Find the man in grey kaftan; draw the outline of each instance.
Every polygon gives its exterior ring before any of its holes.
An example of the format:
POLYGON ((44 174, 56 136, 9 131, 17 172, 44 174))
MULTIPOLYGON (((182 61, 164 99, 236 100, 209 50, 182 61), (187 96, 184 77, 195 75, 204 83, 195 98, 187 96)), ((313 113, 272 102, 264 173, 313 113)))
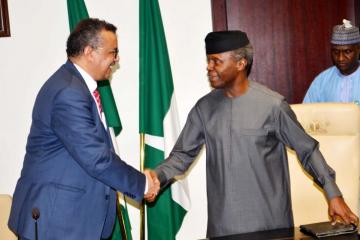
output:
POLYGON ((218 236, 243 232, 250 232, 269 229, 286 228, 293 226, 288 165, 285 145, 291 146, 299 155, 303 166, 326 191, 328 198, 341 195, 333 179, 335 173, 328 167, 318 149, 318 143, 304 132, 290 108, 281 96, 254 82, 250 82, 248 90, 244 95, 231 99, 225 96, 222 90, 215 90, 199 100, 191 112, 179 138, 172 152, 165 162, 156 169, 161 183, 185 172, 198 154, 204 142, 206 147, 208 214, 208 236, 218 236))
MULTIPOLYGON (((341 197, 341 193, 335 182, 335 173, 326 163, 318 148, 318 142, 305 133, 288 104, 282 96, 257 83, 247 79, 248 65, 252 61, 243 57, 232 59, 232 53, 220 54, 215 54, 211 52, 213 48, 220 53, 249 44, 246 41, 238 47, 237 42, 229 42, 230 49, 217 45, 218 36, 227 38, 230 34, 234 34, 234 38, 241 37, 245 33, 228 31, 209 33, 214 39, 207 43, 209 81, 215 89, 197 102, 190 112, 186 123, 169 157, 155 169, 157 176, 161 183, 166 183, 175 176, 183 174, 191 165, 201 148, 205 143, 206 150, 207 195, 208 199, 208 221, 207 236, 211 237, 266 230, 293 227, 293 219, 290 192, 289 172, 285 145, 296 151, 305 170, 313 177, 315 182, 325 191, 328 200, 338 198, 345 207, 347 213, 352 214, 341 197)), ((343 215, 338 212, 334 214, 343 215)))

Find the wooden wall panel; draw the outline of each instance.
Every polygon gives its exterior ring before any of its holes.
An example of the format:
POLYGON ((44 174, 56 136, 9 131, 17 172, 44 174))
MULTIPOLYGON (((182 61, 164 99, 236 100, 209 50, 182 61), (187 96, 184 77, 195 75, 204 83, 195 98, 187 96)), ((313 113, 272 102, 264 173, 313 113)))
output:
POLYGON ((245 0, 212 0, 214 30, 230 30, 239 29, 247 32, 255 51, 252 71, 250 78, 262 83, 285 96, 291 104, 301 102, 310 83, 318 73, 332 65, 330 57, 330 37, 333 26, 341 23, 342 19, 346 18, 354 22, 356 14, 355 7, 359 8, 358 4, 359 0, 245 0))
POLYGON ((227 30, 227 11, 226 7, 227 5, 226 0, 212 0, 212 11, 213 27, 214 31, 227 30))

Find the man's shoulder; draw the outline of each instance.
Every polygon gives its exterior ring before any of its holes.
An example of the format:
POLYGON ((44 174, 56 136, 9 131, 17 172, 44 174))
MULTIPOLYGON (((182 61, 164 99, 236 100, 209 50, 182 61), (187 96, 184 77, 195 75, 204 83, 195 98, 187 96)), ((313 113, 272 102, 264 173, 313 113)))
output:
POLYGON ((83 84, 81 84, 81 76, 76 74, 76 70, 69 67, 69 63, 65 63, 54 72, 44 84, 42 88, 44 88, 48 90, 55 90, 64 89, 68 87, 83 88, 86 86, 83 84))
POLYGON ((220 104, 224 101, 225 97, 222 89, 213 89, 212 91, 203 96, 199 99, 197 101, 190 112, 190 115, 195 113, 208 114, 216 110, 220 104))
MULTIPOLYGON (((282 95, 277 92, 272 90, 265 86, 260 83, 252 81, 249 81, 249 90, 248 97, 252 99, 251 101, 256 101, 261 102, 265 104, 275 104, 277 105, 285 99, 282 95)), ((214 108, 215 107, 219 104, 226 99, 226 98, 222 89, 215 89, 210 92, 199 99, 195 105, 197 107, 203 108, 204 107, 214 108)))
POLYGON ((75 95, 81 98, 88 98, 89 92, 85 84, 77 75, 67 68, 66 64, 64 64, 55 71, 45 82, 40 89, 37 95, 36 100, 36 104, 43 102, 49 103, 56 99, 65 99, 69 96, 73 96, 75 95))
POLYGON ((219 89, 213 89, 212 91, 203 96, 196 102, 195 106, 200 107, 209 106, 213 106, 222 101, 220 100, 223 99, 224 99, 224 95, 223 90, 219 89))
POLYGON ((328 68, 319 73, 315 78, 314 81, 316 80, 317 81, 324 81, 322 80, 330 77, 334 75, 335 73, 337 76, 338 72, 338 68, 337 70, 336 66, 332 66, 328 68))
POLYGON ((249 87, 251 92, 251 96, 254 98, 258 99, 260 101, 264 101, 265 103, 278 104, 282 101, 284 100, 284 96, 283 96, 277 92, 272 90, 258 82, 250 81, 250 83, 249 87))

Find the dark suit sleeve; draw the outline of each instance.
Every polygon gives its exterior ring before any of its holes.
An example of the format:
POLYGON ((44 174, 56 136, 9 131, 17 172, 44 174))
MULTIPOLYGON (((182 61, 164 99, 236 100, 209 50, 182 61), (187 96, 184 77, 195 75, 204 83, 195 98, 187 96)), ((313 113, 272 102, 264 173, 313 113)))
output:
POLYGON ((54 101, 51 117, 51 126, 56 135, 57 135, 73 159, 91 176, 104 183, 104 184, 122 192, 138 201, 143 198, 145 186, 145 176, 130 165, 128 165, 117 156, 108 145, 101 128, 95 125, 93 103, 90 95, 85 93, 79 89, 68 87, 58 93, 54 101))

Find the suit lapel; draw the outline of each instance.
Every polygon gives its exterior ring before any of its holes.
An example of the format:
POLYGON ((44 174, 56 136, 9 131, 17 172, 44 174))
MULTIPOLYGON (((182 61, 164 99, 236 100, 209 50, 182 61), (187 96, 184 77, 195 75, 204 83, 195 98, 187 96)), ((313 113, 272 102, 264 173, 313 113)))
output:
POLYGON ((89 90, 85 82, 85 81, 79 72, 71 61, 67 60, 67 61, 64 65, 65 68, 80 81, 89 94, 89 96, 91 100, 91 104, 94 122, 98 130, 102 132, 102 134, 104 137, 106 142, 109 147, 114 150, 111 139, 109 131, 105 127, 101 120, 100 116, 99 116, 96 103, 93 99, 92 94, 89 90))

